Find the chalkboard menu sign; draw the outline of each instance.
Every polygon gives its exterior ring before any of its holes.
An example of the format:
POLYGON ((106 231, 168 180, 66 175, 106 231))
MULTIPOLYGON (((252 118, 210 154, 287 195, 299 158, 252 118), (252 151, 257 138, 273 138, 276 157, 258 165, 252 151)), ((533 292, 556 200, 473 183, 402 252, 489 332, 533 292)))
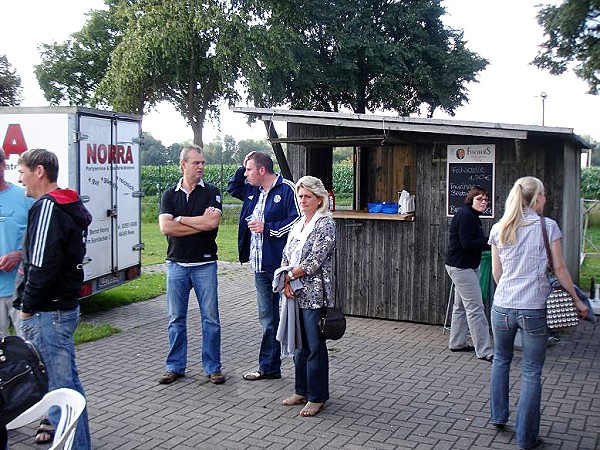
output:
POLYGON ((475 186, 481 186, 490 194, 490 202, 487 209, 480 217, 494 217, 494 184, 495 145, 491 145, 448 145, 447 152, 447 216, 453 216, 457 209, 464 205, 464 200, 469 190, 475 186))

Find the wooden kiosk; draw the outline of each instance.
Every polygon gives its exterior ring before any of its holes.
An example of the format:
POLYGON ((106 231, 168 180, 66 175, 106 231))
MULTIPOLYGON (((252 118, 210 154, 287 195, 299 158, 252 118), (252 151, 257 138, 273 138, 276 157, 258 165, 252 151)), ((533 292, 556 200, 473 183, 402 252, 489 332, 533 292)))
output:
POLYGON ((344 305, 345 313, 352 315, 433 324, 444 323, 450 283, 444 268, 449 226, 454 206, 474 184, 484 185, 491 193, 493 202, 482 221, 486 230, 501 217, 508 192, 517 178, 529 175, 541 178, 548 192, 545 214, 557 220, 562 229, 564 258, 572 275, 576 280, 579 273, 580 228, 580 154, 588 145, 568 128, 353 114, 237 107, 232 109, 263 121, 283 172, 294 181, 307 174, 322 178, 327 189, 332 189, 332 151, 334 147, 354 147, 354 200, 351 210, 336 211, 337 241, 335 264, 337 301, 344 305), (414 214, 374 214, 367 211, 368 202, 397 202, 398 192, 404 189, 416 196, 414 214), (286 137, 279 138, 275 130, 275 122, 287 122, 286 137), (287 144, 287 159, 280 145, 287 144))

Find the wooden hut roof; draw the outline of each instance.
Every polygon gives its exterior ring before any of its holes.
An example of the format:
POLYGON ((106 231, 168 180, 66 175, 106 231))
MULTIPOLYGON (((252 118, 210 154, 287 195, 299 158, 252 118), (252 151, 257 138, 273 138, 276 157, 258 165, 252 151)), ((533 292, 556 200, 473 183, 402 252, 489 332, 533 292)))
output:
POLYGON ((388 137, 388 133, 396 131, 403 132, 428 133, 515 139, 525 139, 534 135, 543 135, 559 137, 574 143, 582 149, 589 149, 589 144, 573 132, 572 128, 469 121, 407 117, 403 116, 391 116, 300 110, 290 110, 266 108, 232 107, 233 112, 246 114, 266 122, 282 121, 298 124, 316 125, 360 129, 365 129, 366 135, 362 136, 335 136, 315 138, 283 138, 274 140, 283 143, 295 143, 307 145, 318 142, 331 141, 342 144, 346 141, 357 141, 380 140, 388 137), (375 129, 380 134, 372 134, 375 129))

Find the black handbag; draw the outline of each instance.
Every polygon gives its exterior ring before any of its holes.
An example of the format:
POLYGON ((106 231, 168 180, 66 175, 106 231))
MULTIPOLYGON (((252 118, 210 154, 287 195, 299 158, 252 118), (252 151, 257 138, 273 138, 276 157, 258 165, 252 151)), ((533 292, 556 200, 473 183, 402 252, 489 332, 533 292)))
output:
POLYGON ((324 305, 321 310, 321 317, 319 321, 319 327, 321 336, 325 339, 338 340, 344 335, 346 328, 346 319, 343 312, 343 308, 337 307, 334 300, 334 307, 328 307, 325 285, 323 280, 323 295, 324 305))
MULTIPOLYGON (((548 328, 552 329, 570 327, 578 325, 579 319, 577 310, 575 306, 573 298, 560 284, 557 280, 552 287, 552 291, 546 302, 546 319, 548 328)), ((544 217, 540 215, 540 221, 542 229, 543 238, 548 260, 548 269, 554 279, 552 255, 547 234, 544 217)))
POLYGON ((0 424, 5 426, 29 408, 41 400, 48 391, 48 379, 45 365, 39 353, 33 344, 17 336, 5 336, 0 341, 0 424))
POLYGON ((338 340, 344 335, 346 328, 346 319, 341 308, 324 306, 321 310, 321 317, 319 323, 321 336, 325 339, 338 340))

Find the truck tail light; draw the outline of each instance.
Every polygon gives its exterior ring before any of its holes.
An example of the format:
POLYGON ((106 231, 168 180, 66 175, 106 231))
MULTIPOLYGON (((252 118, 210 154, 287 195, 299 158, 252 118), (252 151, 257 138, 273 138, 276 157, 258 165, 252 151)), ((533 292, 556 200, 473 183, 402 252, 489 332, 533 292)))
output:
POLYGON ((126 280, 131 280, 139 277, 141 273, 141 267, 139 266, 135 266, 128 269, 125 276, 126 280))
POLYGON ((79 298, 89 297, 92 293, 92 284, 91 282, 87 282, 82 285, 79 292, 79 298))

